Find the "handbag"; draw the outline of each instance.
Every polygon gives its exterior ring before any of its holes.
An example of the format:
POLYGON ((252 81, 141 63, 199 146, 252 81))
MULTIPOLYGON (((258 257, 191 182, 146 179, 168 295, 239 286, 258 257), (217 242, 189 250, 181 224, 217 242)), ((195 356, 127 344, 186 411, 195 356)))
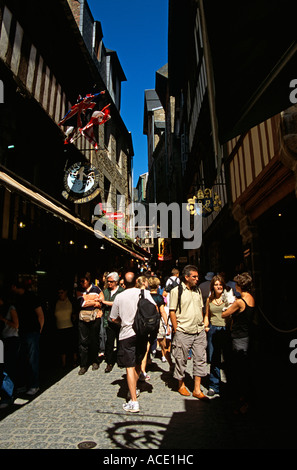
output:
POLYGON ((6 372, 3 372, 3 379, 1 387, 1 390, 5 392, 9 397, 12 397, 14 388, 14 384, 6 372))
POLYGON ((100 309, 96 308, 92 310, 81 309, 79 313, 79 319, 86 322, 94 321, 97 317, 98 312, 99 314, 100 309))

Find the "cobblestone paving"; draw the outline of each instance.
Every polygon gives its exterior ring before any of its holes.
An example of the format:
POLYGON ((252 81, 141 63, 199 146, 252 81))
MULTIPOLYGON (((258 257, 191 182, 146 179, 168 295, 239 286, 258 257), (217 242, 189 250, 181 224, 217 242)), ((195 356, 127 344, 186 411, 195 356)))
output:
MULTIPOLYGON (((235 417, 227 401, 221 398, 215 398, 206 403, 191 397, 182 397, 174 390, 174 382, 169 372, 169 367, 156 358, 149 372, 151 381, 138 383, 141 390, 139 401, 140 413, 126 413, 121 406, 126 401, 127 389, 125 371, 115 366, 111 373, 104 373, 105 363, 96 371, 89 370, 85 375, 79 376, 77 367, 26 404, 19 407, 0 421, 0 449, 77 449, 88 445, 97 449, 205 449, 272 448, 276 445, 269 437, 269 429, 264 418, 255 420, 253 415, 243 418, 235 417)), ((187 385, 191 391, 194 385, 191 374, 192 361, 188 361, 187 385)))
POLYGON ((89 441, 96 443, 96 447, 104 449, 121 448, 126 446, 126 441, 129 441, 128 446, 134 448, 158 448, 165 430, 169 423, 172 416, 173 409, 177 412, 184 412, 184 400, 179 398, 165 385, 164 376, 170 377, 167 364, 162 364, 162 370, 151 371, 151 381, 138 384, 141 390, 140 403, 141 411, 136 415, 125 412, 122 408, 122 404, 126 401, 127 390, 125 374, 125 370, 115 366, 110 374, 103 373, 106 364, 102 363, 98 371, 92 371, 90 367, 88 371, 84 376, 78 376, 78 368, 73 370, 60 380, 28 403, 3 419, 0 423, 0 432, 2 436, 0 444, 1 449, 76 449, 79 443, 89 441), (142 442, 145 437, 152 442, 142 442))

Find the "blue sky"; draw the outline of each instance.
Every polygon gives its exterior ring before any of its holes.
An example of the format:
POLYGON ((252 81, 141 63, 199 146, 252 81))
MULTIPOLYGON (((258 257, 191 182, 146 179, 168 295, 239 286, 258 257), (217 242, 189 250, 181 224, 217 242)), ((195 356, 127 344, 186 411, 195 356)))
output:
POLYGON ((147 171, 147 139, 143 132, 144 94, 145 89, 155 89, 155 72, 168 62, 167 47, 168 21, 168 0, 87 0, 94 19, 101 22, 103 34, 103 40, 105 47, 116 51, 126 77, 128 81, 122 83, 121 116, 127 128, 132 134, 133 145, 135 154, 133 159, 134 175, 133 183, 136 187, 139 175, 147 171))

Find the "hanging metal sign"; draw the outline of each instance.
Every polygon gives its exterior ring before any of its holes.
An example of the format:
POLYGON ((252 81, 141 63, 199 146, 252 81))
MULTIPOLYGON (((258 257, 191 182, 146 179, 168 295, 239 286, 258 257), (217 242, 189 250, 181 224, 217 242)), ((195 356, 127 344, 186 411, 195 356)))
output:
POLYGON ((202 213, 202 217, 207 217, 215 211, 216 212, 220 211, 222 204, 220 199, 217 193, 216 193, 211 189, 206 188, 203 192, 202 188, 198 190, 197 195, 195 195, 191 198, 188 199, 187 203, 187 209, 191 215, 197 215, 202 213))
POLYGON ((73 165, 65 172, 64 181, 65 190, 62 194, 64 198, 76 203, 83 203, 87 202, 91 200, 99 194, 100 190, 98 187, 99 183, 99 173, 97 168, 88 163, 84 163, 78 162, 73 165))

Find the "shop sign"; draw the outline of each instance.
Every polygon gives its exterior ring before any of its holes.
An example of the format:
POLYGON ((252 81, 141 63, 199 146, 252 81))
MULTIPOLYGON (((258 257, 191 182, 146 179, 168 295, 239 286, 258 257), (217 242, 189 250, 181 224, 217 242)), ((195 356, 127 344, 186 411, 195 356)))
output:
POLYGON ((172 260, 171 241, 171 239, 167 238, 158 238, 158 260, 161 261, 167 261, 172 260))
POLYGON ((187 203, 187 209, 190 213, 192 215, 202 214, 202 217, 207 217, 215 211, 216 212, 220 211, 222 203, 217 193, 216 193, 211 189, 206 188, 205 190, 199 189, 196 195, 188 199, 187 203))
POLYGON ((126 214, 118 212, 112 213, 103 212, 104 216, 105 217, 112 220, 117 220, 122 219, 126 216, 124 215, 126 214))
POLYGON ((62 194, 64 198, 69 200, 75 203, 84 203, 88 202, 96 197, 102 189, 98 188, 99 184, 99 173, 97 168, 92 165, 88 163, 84 163, 78 162, 71 166, 65 173, 64 180, 64 184, 65 190, 62 194))

